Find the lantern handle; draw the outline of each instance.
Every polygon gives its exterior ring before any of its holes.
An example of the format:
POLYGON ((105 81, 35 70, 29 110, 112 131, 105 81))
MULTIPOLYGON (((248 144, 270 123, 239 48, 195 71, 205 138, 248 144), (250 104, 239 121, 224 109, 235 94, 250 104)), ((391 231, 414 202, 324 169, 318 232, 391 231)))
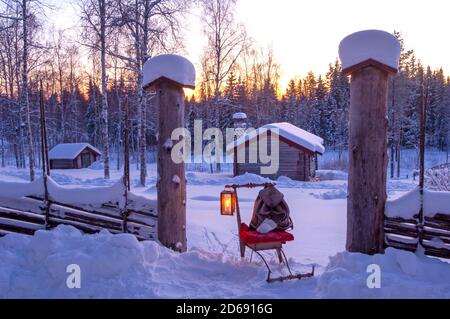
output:
POLYGON ((263 183, 259 184, 253 183, 249 183, 247 184, 240 184, 226 185, 225 188, 232 188, 236 190, 236 189, 241 188, 250 188, 265 187, 276 186, 276 183, 263 183))

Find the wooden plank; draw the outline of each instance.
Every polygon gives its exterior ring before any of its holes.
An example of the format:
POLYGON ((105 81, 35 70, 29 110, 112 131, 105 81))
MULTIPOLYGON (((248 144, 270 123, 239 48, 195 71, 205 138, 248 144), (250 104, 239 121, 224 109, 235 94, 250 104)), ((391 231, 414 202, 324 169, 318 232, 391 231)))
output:
POLYGON ((45 224, 45 217, 42 215, 26 212, 24 212, 16 210, 3 207, 0 207, 0 217, 4 217, 9 219, 18 220, 39 224, 45 224))
POLYGON ((433 219, 440 220, 450 223, 450 215, 446 214, 437 214, 433 217, 435 218, 433 219))
POLYGON ((437 229, 439 229, 450 232, 450 225, 448 225, 440 223, 433 221, 427 220, 424 222, 424 226, 427 227, 437 229))
POLYGON ((407 230, 418 232, 418 229, 416 224, 407 223, 399 222, 395 222, 387 220, 385 220, 385 227, 395 228, 399 227, 397 228, 409 229, 407 230))
POLYGON ((45 227, 43 225, 26 222, 17 220, 13 220, 5 218, 1 217, 3 218, 0 218, 0 229, 16 233, 25 234, 34 234, 35 231, 40 229, 44 229, 45 227))
MULTIPOLYGON (((71 209, 89 214, 95 215, 101 217, 105 217, 115 219, 121 222, 122 218, 120 215, 120 209, 116 206, 109 204, 104 204, 99 208, 95 208, 91 206, 87 206, 85 207, 66 204, 54 201, 51 201, 53 208, 58 207, 71 209)), ((145 212, 132 210, 128 210, 129 214, 128 220, 133 222, 139 224, 150 226, 155 225, 157 219, 157 215, 149 212, 145 212), (142 217, 147 218, 143 221, 142 217)), ((29 199, 37 201, 42 201, 42 199, 34 196, 30 196, 29 199)))
POLYGON ((410 237, 413 238, 417 238, 419 237, 419 233, 417 232, 412 232, 406 229, 400 229, 402 228, 395 229, 389 228, 385 228, 385 234, 393 234, 410 237))
POLYGON ((426 233, 425 232, 422 236, 424 240, 432 241, 436 239, 437 239, 447 244, 450 244, 450 237, 441 237, 443 236, 430 235, 426 233))
POLYGON ((56 227, 59 225, 67 225, 72 226, 84 232, 89 234, 93 234, 99 232, 104 229, 105 229, 115 234, 121 233, 121 231, 119 231, 98 226, 92 225, 90 225, 86 223, 68 219, 59 218, 52 216, 50 216, 50 220, 49 220, 51 227, 56 227))
MULTIPOLYGON (((107 214, 86 211, 81 208, 77 209, 73 206, 67 207, 62 204, 53 203, 51 209, 51 214, 49 224, 50 227, 55 227, 61 224, 70 225, 86 233, 96 233, 104 229, 116 234, 122 233, 122 217, 115 215, 115 211, 107 214)), ((6 207, 0 207, 0 229, 4 235, 11 233, 17 233, 31 235, 38 229, 44 229, 45 217, 40 213, 28 212, 6 207)), ((140 240, 156 239, 156 232, 157 218, 151 217, 144 212, 133 212, 135 214, 134 218, 129 218, 127 231, 136 237, 140 240)), ((24 198, 16 203, 19 204, 23 201, 35 202, 37 208, 42 204, 38 197, 32 198, 24 198)))
POLYGON ((398 217, 389 217, 385 216, 385 221, 390 222, 399 223, 403 223, 416 225, 418 224, 418 220, 416 219, 406 219, 398 217))
POLYGON ((409 251, 414 252, 417 250, 417 245, 404 243, 404 242, 394 240, 387 237, 385 239, 385 245, 389 246, 387 247, 392 247, 398 249, 405 250, 409 251))
POLYGON ((424 227, 423 229, 423 233, 431 236, 444 237, 450 237, 450 231, 448 231, 440 229, 432 228, 428 227, 424 227))
POLYGON ((426 248, 425 250, 425 254, 429 256, 437 257, 439 258, 450 259, 450 250, 442 249, 426 248))

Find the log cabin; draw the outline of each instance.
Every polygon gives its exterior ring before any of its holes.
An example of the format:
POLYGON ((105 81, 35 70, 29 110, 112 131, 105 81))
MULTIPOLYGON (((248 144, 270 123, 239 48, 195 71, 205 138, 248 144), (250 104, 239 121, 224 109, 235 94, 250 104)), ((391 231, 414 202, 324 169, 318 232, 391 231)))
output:
POLYGON ((281 176, 285 176, 297 181, 310 181, 316 176, 317 162, 318 155, 323 155, 325 151, 324 142, 322 138, 293 125, 289 123, 274 123, 263 126, 259 129, 247 133, 237 138, 234 144, 227 146, 227 152, 234 157, 233 172, 234 176, 238 176, 247 173, 258 174, 272 179, 276 179, 281 176), (277 137, 279 141, 279 168, 276 174, 265 175, 261 173, 261 167, 271 165, 269 164, 262 164, 259 157, 255 160, 250 160, 249 150, 253 147, 257 147, 263 143, 267 143, 268 154, 271 154, 271 138, 277 137), (239 151, 243 152, 242 148, 245 148, 245 162, 239 164, 237 156, 239 151), (251 145, 256 142, 258 145, 251 145))
POLYGON ((59 144, 52 148, 49 153, 50 167, 52 169, 77 169, 86 168, 90 166, 100 158, 101 154, 99 150, 88 143, 67 143, 65 144, 59 144))

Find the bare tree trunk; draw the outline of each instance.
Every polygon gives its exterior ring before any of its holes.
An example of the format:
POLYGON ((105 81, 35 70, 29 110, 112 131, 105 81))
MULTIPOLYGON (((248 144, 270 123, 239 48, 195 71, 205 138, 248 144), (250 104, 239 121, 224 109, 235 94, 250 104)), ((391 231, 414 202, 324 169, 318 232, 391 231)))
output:
POLYGON ((1 144, 0 148, 1 160, 1 167, 5 167, 5 148, 4 137, 5 133, 4 122, 4 112, 2 107, 2 118, 1 123, 2 127, 1 128, 1 144))
MULTIPOLYGON (((66 125, 66 114, 65 107, 63 99, 64 90, 63 83, 62 67, 63 66, 59 65, 59 71, 60 97, 61 125, 61 135, 62 143, 66 143, 66 129, 65 131, 66 125)), ((60 61, 57 62, 61 63, 60 61)))
POLYGON ((397 161, 397 178, 400 178, 401 174, 401 145, 402 133, 402 129, 400 126, 399 130, 399 134, 397 146, 397 153, 396 157, 397 161))
MULTIPOLYGON (((17 92, 18 96, 21 95, 17 99, 19 102, 18 119, 19 119, 16 131, 17 149, 18 168, 25 168, 25 161, 24 156, 25 152, 24 131, 23 133, 24 125, 24 111, 23 106, 20 100, 22 97, 22 88, 20 78, 20 68, 19 43, 20 39, 19 32, 19 27, 18 22, 15 26, 14 42, 15 62, 15 80, 17 88, 17 92)), ((16 11, 16 15, 20 14, 19 10, 19 6, 17 6, 16 11)))
POLYGON ((109 139, 108 116, 107 86, 106 61, 106 5, 105 0, 99 0, 100 26, 100 35, 101 57, 101 70, 102 92, 101 112, 102 124, 103 159, 104 163, 104 179, 110 179, 109 139))
POLYGON ((138 109, 138 128, 139 150, 140 174, 140 182, 141 186, 145 186, 146 184, 147 171, 146 164, 146 154, 147 150, 146 135, 146 104, 144 92, 142 86, 143 76, 142 72, 142 68, 140 68, 138 74, 138 98, 139 102, 138 109))
POLYGON ((119 171, 121 166, 121 149, 123 141, 122 138, 123 122, 124 120, 122 106, 121 95, 118 88, 117 75, 117 63, 115 63, 114 74, 114 79, 115 95, 118 106, 118 111, 119 117, 118 115, 117 132, 117 143, 116 152, 117 158, 116 156, 117 161, 116 166, 117 171, 119 171))
POLYGON ((23 47, 22 70, 22 106, 25 112, 26 125, 27 129, 28 151, 29 160, 30 180, 34 182, 35 176, 35 159, 33 137, 31 123, 31 118, 29 102, 28 89, 28 27, 27 25, 28 21, 27 16, 28 12, 27 7, 28 0, 22 0, 23 36, 23 47))
POLYGON ((394 146, 393 139, 391 139, 390 146, 390 152, 389 156, 390 164, 390 175, 391 179, 393 179, 395 175, 395 167, 394 150, 394 146))
POLYGON ((124 112, 124 180, 126 189, 129 191, 131 190, 130 179, 130 158, 129 137, 129 107, 128 96, 127 96, 125 101, 124 112))
POLYGON ((147 170, 146 162, 147 162, 147 149, 146 130, 147 126, 146 115, 146 106, 145 95, 143 87, 143 65, 145 62, 145 57, 147 53, 148 29, 148 1, 144 1, 144 11, 143 9, 144 18, 142 40, 141 37, 139 22, 140 21, 139 17, 140 13, 138 0, 136 1, 135 16, 136 23, 135 24, 135 35, 136 57, 138 101, 138 125, 139 151, 140 173, 140 183, 143 188, 146 184, 147 170))

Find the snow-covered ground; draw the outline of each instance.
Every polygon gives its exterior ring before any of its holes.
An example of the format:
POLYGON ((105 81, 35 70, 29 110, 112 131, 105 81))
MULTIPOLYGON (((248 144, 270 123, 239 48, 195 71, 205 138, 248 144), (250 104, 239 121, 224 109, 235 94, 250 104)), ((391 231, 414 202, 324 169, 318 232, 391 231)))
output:
MULTIPOLYGON (((322 182, 306 183, 280 178, 277 183, 291 209, 294 226, 295 241, 286 245, 285 249, 296 271, 308 271, 315 264, 317 276, 312 279, 270 285, 265 282, 266 270, 255 255, 251 264, 249 258, 243 261, 239 257, 236 218, 219 216, 219 195, 225 184, 266 181, 259 176, 249 175, 233 178, 226 173, 213 175, 206 173, 187 171, 188 181, 188 253, 179 255, 151 242, 138 243, 133 237, 125 234, 113 236, 104 232, 93 236, 82 235, 74 228, 60 227, 52 232, 40 231, 33 237, 10 235, 0 239, 0 297, 178 297, 182 298, 213 297, 269 298, 374 297, 450 297, 450 266, 442 261, 425 257, 419 252, 415 254, 389 249, 386 254, 373 257, 345 252, 347 180, 344 172, 320 171, 322 182), (66 265, 80 264, 82 271, 82 289, 69 290, 66 285, 66 265), (368 289, 366 283, 368 275, 367 266, 371 264, 379 264, 382 272, 382 289, 368 289)), ((105 181, 102 177, 102 170, 85 169, 81 170, 52 170, 52 178, 60 185, 112 186, 121 176, 121 172, 113 172, 111 180, 105 181)), ((151 199, 156 199, 156 165, 150 165, 147 188, 138 187, 139 174, 133 167, 132 175, 133 192, 151 199)), ((243 221, 249 222, 258 189, 239 191, 243 221)), ((394 198, 414 189, 416 184, 410 179, 388 181, 388 193, 394 198)), ((27 171, 10 168, 0 169, 0 181, 24 181, 28 179, 27 171)), ((267 254, 276 269, 275 256, 267 254)))

